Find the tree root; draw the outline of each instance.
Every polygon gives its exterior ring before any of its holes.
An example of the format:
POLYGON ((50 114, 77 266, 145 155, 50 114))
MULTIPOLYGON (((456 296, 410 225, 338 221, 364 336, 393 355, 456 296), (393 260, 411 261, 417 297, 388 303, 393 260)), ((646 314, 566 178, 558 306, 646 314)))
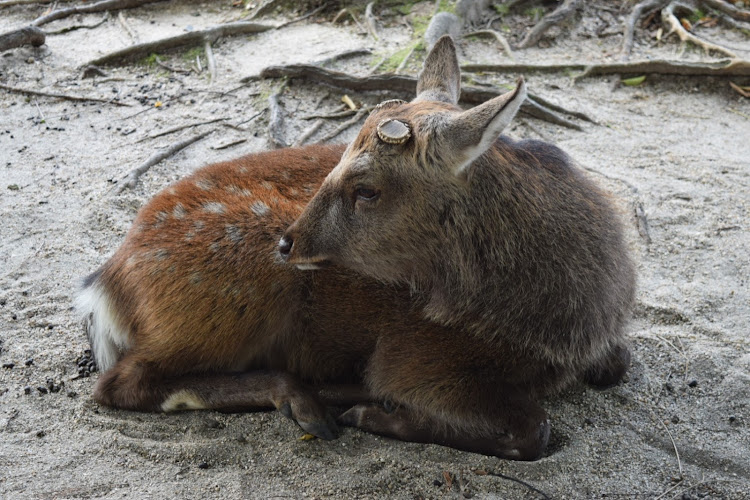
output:
POLYGON ((136 8, 146 4, 164 1, 162 0, 103 0, 93 4, 81 6, 76 6, 55 10, 50 13, 40 17, 32 22, 32 26, 39 26, 74 15, 107 11, 136 8))
POLYGON ((368 113, 375 107, 362 107, 352 118, 341 124, 335 129, 331 132, 322 137, 317 141, 321 143, 327 142, 336 137, 346 130, 352 126, 356 124, 368 113))
POLYGON ((702 0, 700 2, 709 7, 717 10, 725 14, 738 21, 750 22, 750 11, 745 10, 741 10, 733 6, 732 4, 722 0, 702 0))
POLYGON ((517 48, 522 49, 530 47, 536 44, 550 27, 565 20, 575 13, 577 9, 579 0, 564 0, 563 3, 552 12, 546 15, 528 32, 517 46, 517 48))
POLYGON ((495 30, 489 29, 485 29, 468 33, 463 37, 480 36, 490 36, 495 38, 501 46, 510 59, 514 61, 514 56, 512 52, 511 48, 509 44, 503 35, 499 32, 495 30))
POLYGON ((110 53, 88 62, 84 66, 92 65, 97 66, 106 65, 146 57, 153 53, 174 49, 180 47, 202 44, 206 40, 214 41, 219 38, 251 33, 258 33, 277 28, 276 26, 240 21, 216 26, 202 30, 190 32, 159 40, 138 44, 110 53))
POLYGON ((662 10, 662 20, 670 29, 668 36, 673 33, 677 34, 682 42, 684 49, 684 43, 688 41, 703 48, 707 52, 711 50, 723 53, 733 58, 739 58, 734 52, 724 47, 702 39, 694 35, 685 29, 674 13, 675 7, 682 7, 692 11, 690 7, 682 5, 678 2, 672 2, 662 10))
POLYGON ((42 30, 34 26, 28 26, 23 28, 2 34, 0 34, 0 52, 14 48, 20 47, 26 45, 31 45, 35 47, 39 47, 45 43, 46 35, 42 30))
POLYGON ((471 64, 462 66, 462 71, 469 72, 515 73, 538 72, 559 72, 582 71, 582 73, 575 76, 576 80, 587 76, 619 74, 655 74, 693 76, 750 76, 750 61, 735 59, 724 59, 710 62, 698 62, 659 60, 652 60, 612 63, 590 64, 591 65, 572 63, 534 65, 536 64, 499 64, 495 65, 481 64, 471 64))
POLYGON ((274 149, 285 148, 289 146, 284 137, 282 132, 283 118, 283 114, 279 102, 279 98, 287 86, 285 82, 281 87, 268 98, 268 102, 270 113, 268 129, 268 133, 269 145, 274 149))
POLYGON ((300 135, 298 139, 294 142, 293 147, 297 147, 301 146, 314 134, 321 128, 324 123, 324 119, 318 119, 300 135))
POLYGON ((71 101, 84 102, 96 102, 128 107, 132 106, 131 104, 107 99, 64 94, 47 92, 35 90, 13 87, 2 84, 0 84, 0 88, 9 92, 37 96, 57 98, 71 101))
MULTIPOLYGON (((359 77, 311 65, 297 64, 284 66, 271 66, 261 71, 259 78, 303 78, 313 82, 354 91, 378 91, 401 92, 411 94, 416 93, 417 79, 411 76, 388 74, 382 74, 359 77)), ((539 102, 530 99, 521 104, 521 111, 536 118, 577 130, 581 130, 580 126, 559 115, 539 102)), ((480 104, 505 92, 495 88, 484 88, 463 86, 460 99, 464 103, 480 104)), ((254 80, 259 77, 245 77, 242 82, 254 80)))
POLYGON ((167 158, 175 154, 190 145, 202 139, 217 129, 212 129, 199 134, 176 143, 164 150, 154 154, 150 157, 142 164, 131 171, 123 180, 116 190, 116 194, 120 194, 126 190, 134 188, 137 184, 140 177, 144 174, 152 167, 167 158))
POLYGON ((375 2, 371 2, 367 4, 365 12, 365 19, 369 33, 371 34, 376 41, 379 40, 377 20, 373 13, 373 7, 375 2))
POLYGON ((645 0, 635 5, 630 15, 625 23, 624 30, 623 43, 621 51, 621 56, 622 60, 628 60, 632 51, 634 40, 634 35, 635 25, 644 13, 663 7, 667 4, 669 0, 645 0))

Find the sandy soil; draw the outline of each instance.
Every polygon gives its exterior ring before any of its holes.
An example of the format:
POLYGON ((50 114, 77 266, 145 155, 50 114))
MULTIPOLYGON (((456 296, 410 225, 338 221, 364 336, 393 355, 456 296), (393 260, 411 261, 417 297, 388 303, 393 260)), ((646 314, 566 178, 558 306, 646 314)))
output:
MULTIPOLYGON (((231 414, 200 412, 169 415, 130 413, 97 406, 90 398, 95 376, 78 378, 78 362, 88 344, 70 306, 77 279, 98 267, 117 248, 139 206, 160 189, 204 164, 267 148, 267 113, 247 123, 245 131, 219 126, 217 132, 151 169, 134 190, 116 194, 114 183, 160 148, 196 133, 194 128, 153 139, 147 137, 175 126, 224 116, 236 124, 265 109, 267 95, 279 82, 259 82, 231 92, 240 79, 270 64, 318 61, 348 48, 371 47, 376 54, 337 64, 339 68, 364 75, 373 60, 406 46, 411 32, 388 17, 379 43, 357 32, 356 27, 306 21, 280 30, 216 43, 218 80, 209 88, 207 74, 176 75, 156 66, 133 65, 108 69, 108 77, 80 80, 80 65, 97 56, 133 43, 114 15, 101 26, 48 37, 45 47, 16 49, 0 55, 0 82, 14 86, 119 99, 133 107, 26 97, 0 91, 0 401, 0 498, 205 498, 209 497, 448 498, 462 495, 486 498, 539 498, 538 494, 512 481, 475 471, 493 471, 525 480, 554 498, 750 498, 750 352, 748 348, 750 248, 750 101, 740 98, 723 79, 651 77, 640 87, 614 87, 615 77, 588 78, 573 86, 566 75, 526 75, 532 90, 555 102, 588 113, 599 122, 578 133, 521 116, 508 132, 512 136, 550 139, 565 149, 614 194, 630 224, 629 243, 638 262, 640 281, 637 308, 630 329, 635 363, 625 383, 602 393, 580 386, 546 402, 554 428, 548 456, 535 463, 514 463, 431 445, 403 443, 347 429, 336 442, 300 441, 301 431, 277 413, 231 414), (650 244, 638 231, 633 208, 641 203, 650 224, 650 244), (247 141, 225 149, 215 148, 240 139, 247 141)), ((227 21, 240 13, 226 2, 206 4, 158 4, 125 13, 142 42, 227 21)), ((601 61, 613 58, 621 37, 587 38, 591 23, 609 22, 616 31, 620 17, 606 11, 601 18, 588 13, 562 37, 518 54, 519 61, 601 61)), ((286 138, 290 143, 311 123, 298 119, 315 108, 327 110, 337 107, 342 91, 293 82, 283 96, 286 138)), ((505 59, 491 42, 462 41, 462 62, 497 62, 505 59)), ((0 32, 28 23, 45 8, 32 6, 1 10, 0 32)), ((675 42, 660 44, 640 32, 635 56, 677 57, 675 42)), ((715 29, 703 31, 750 56, 750 45, 740 34, 715 29)), ((74 17, 48 26, 50 31, 79 23, 93 24, 101 15, 74 17)), ((514 80, 516 75, 481 75, 474 79, 502 84, 514 80)), ((183 53, 163 56, 166 63, 187 69, 183 53)), ((351 95, 372 105, 384 95, 351 95)), ((339 125, 335 120, 325 124, 318 137, 339 125)), ((684 58, 706 58, 701 52, 687 51, 684 58)), ((356 127, 339 138, 349 140, 356 127)), ((418 60, 407 67, 416 73, 418 60)))

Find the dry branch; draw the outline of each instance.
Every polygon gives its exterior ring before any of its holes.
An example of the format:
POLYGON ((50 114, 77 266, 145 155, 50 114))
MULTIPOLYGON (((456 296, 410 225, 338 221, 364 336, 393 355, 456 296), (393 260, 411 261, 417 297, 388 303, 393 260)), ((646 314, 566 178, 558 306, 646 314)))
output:
POLYGON ((363 48, 361 49, 355 49, 342 52, 333 55, 324 59, 315 62, 314 64, 320 66, 324 66, 331 63, 344 59, 365 55, 371 55, 372 53, 370 49, 363 48))
POLYGON ((363 107, 350 119, 344 122, 331 132, 320 138, 318 142, 323 143, 327 142, 341 134, 345 130, 356 124, 368 113, 375 108, 371 107, 363 107))
POLYGON ((311 126, 306 129, 294 143, 293 146, 296 147, 302 146, 306 141, 322 127, 324 120, 322 119, 317 119, 311 126))
POLYGON ((156 52, 170 50, 180 47, 200 44, 207 40, 214 41, 219 38, 251 33, 258 33, 276 28, 276 26, 260 24, 242 21, 215 26, 202 30, 190 32, 159 40, 135 45, 116 51, 93 60, 84 65, 107 65, 115 62, 124 61, 145 57, 156 52))
POLYGON ((0 52, 26 45, 31 45, 35 47, 42 46, 45 42, 46 35, 42 30, 34 26, 28 26, 23 28, 2 34, 0 34, 0 52))
POLYGON ((118 20, 120 24, 123 28, 127 32, 133 43, 139 43, 139 38, 136 32, 132 29, 124 15, 121 11, 118 15, 118 20))
POLYGON ((521 49, 530 47, 536 44, 550 27, 563 21, 575 13, 577 9, 579 0, 564 0, 564 2, 552 12, 543 17, 526 35, 518 45, 521 49))
POLYGON ((463 37, 480 36, 490 36, 495 38, 501 46, 510 59, 515 59, 509 44, 503 35, 499 32, 495 30, 489 29, 485 29, 468 33, 463 37))
POLYGON ((675 7, 682 6, 677 2, 672 2, 662 10, 662 21, 669 26, 670 30, 667 36, 672 33, 676 33, 679 37, 683 44, 688 41, 702 48, 707 51, 712 50, 723 53, 733 58, 739 58, 734 52, 724 47, 702 39, 691 33, 685 29, 677 18, 674 12, 675 7))
POLYGON ((207 64, 209 72, 209 87, 213 84, 216 78, 216 63, 211 44, 210 40, 205 40, 204 45, 204 50, 207 60, 207 64))
POLYGON ((30 95, 57 98, 71 101, 86 102, 97 102, 111 104, 118 106, 131 106, 131 104, 110 100, 112 99, 106 99, 73 95, 47 92, 29 89, 18 88, 0 84, 0 88, 9 92, 30 95))
POLYGON ((742 21, 750 22, 750 11, 738 9, 728 2, 721 0, 701 0, 702 3, 707 6, 715 9, 737 20, 742 21))
MULTIPOLYGON (((260 78, 304 78, 314 82, 355 91, 382 91, 399 92, 415 94, 418 79, 409 76, 389 74, 372 75, 365 77, 359 77, 310 65, 298 64, 283 66, 274 66, 266 68, 260 73, 260 78)), ((521 105, 521 111, 532 116, 546 120, 556 124, 580 130, 580 127, 536 102, 526 101, 521 105)), ((460 101, 467 103, 478 104, 502 94, 502 90, 491 88, 465 87, 461 91, 460 101)), ((243 82, 251 80, 256 77, 246 77, 243 82)))
POLYGON ((56 0, 4 0, 0 2, 0 8, 14 6, 19 5, 42 4, 47 4, 56 2, 56 0))
POLYGON ((37 26, 41 26, 48 23, 74 15, 107 11, 127 9, 139 7, 146 4, 164 1, 162 0, 104 0, 93 4, 80 6, 75 6, 56 10, 46 15, 40 17, 33 21, 32 25, 37 26))
POLYGON ((367 4, 365 12, 365 19, 368 29, 368 30, 375 40, 379 40, 377 21, 373 13, 373 7, 375 2, 371 2, 367 4))
POLYGON ((664 7, 668 2, 668 0, 645 0, 635 5, 625 24, 624 28, 623 43, 621 51, 621 56, 623 60, 627 60, 630 56, 634 40, 634 35, 635 25, 643 14, 652 10, 664 7))
POLYGON ((142 164, 134 169, 126 176, 118 187, 115 193, 119 194, 127 189, 131 189, 135 187, 140 177, 152 167, 160 162, 210 134, 216 130, 212 129, 183 140, 174 144, 168 148, 160 152, 154 154, 150 157, 142 164))
POLYGON ((288 145, 282 133, 283 115, 279 102, 279 97, 286 87, 286 85, 282 85, 280 89, 274 93, 268 98, 268 102, 270 113, 268 129, 270 146, 276 149, 288 147, 288 145))
POLYGON ((471 72, 514 73, 514 74, 532 72, 559 72, 582 71, 576 78, 581 78, 586 76, 620 74, 656 74, 694 76, 750 76, 750 61, 738 59, 725 59, 711 62, 698 62, 659 60, 651 60, 613 63, 587 64, 573 63, 551 64, 471 64, 462 66, 462 71, 471 72))

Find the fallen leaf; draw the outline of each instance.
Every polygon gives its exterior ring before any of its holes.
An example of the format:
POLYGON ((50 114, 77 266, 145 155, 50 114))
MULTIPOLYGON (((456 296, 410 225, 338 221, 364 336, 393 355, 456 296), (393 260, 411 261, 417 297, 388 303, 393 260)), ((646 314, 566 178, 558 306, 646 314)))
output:
POLYGON ((645 81, 646 77, 644 74, 643 76, 628 78, 630 79, 625 79, 621 81, 622 84, 628 86, 637 86, 641 84, 645 81))
POLYGON ((154 105, 156 108, 157 106, 157 108, 162 106, 164 104, 160 101, 156 101, 154 105))
POLYGON ((316 438, 313 434, 307 433, 306 433, 299 438, 300 441, 307 441, 312 440, 316 438))
POLYGON ((452 474, 448 471, 443 471, 443 475, 444 481, 446 485, 449 489, 452 487, 453 479, 452 474))
POLYGON ((692 26, 689 20, 685 18, 681 18, 680 21, 682 25, 686 30, 690 31, 692 30, 692 26))
POLYGON ((483 476, 488 475, 488 473, 487 471, 482 469, 479 469, 474 471, 474 473, 477 475, 483 476))

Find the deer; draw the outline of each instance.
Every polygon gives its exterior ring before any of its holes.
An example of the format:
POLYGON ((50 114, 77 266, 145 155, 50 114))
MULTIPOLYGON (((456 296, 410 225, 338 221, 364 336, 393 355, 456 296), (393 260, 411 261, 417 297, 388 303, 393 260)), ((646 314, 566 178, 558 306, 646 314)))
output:
POLYGON ((161 412, 207 409, 229 412, 277 410, 323 441, 337 438, 340 425, 405 441, 436 444, 512 460, 537 460, 545 454, 551 427, 541 400, 581 381, 602 389, 619 383, 629 367, 630 355, 625 331, 637 283, 620 216, 611 199, 557 146, 534 140, 514 140, 502 134, 527 96, 525 81, 519 78, 515 89, 468 110, 459 107, 460 71, 452 38, 443 36, 426 57, 414 101, 386 100, 375 108, 349 145, 315 145, 269 151, 203 167, 158 194, 141 208, 121 247, 95 272, 84 279, 76 300, 100 374, 92 395, 97 403, 122 410, 161 412))

